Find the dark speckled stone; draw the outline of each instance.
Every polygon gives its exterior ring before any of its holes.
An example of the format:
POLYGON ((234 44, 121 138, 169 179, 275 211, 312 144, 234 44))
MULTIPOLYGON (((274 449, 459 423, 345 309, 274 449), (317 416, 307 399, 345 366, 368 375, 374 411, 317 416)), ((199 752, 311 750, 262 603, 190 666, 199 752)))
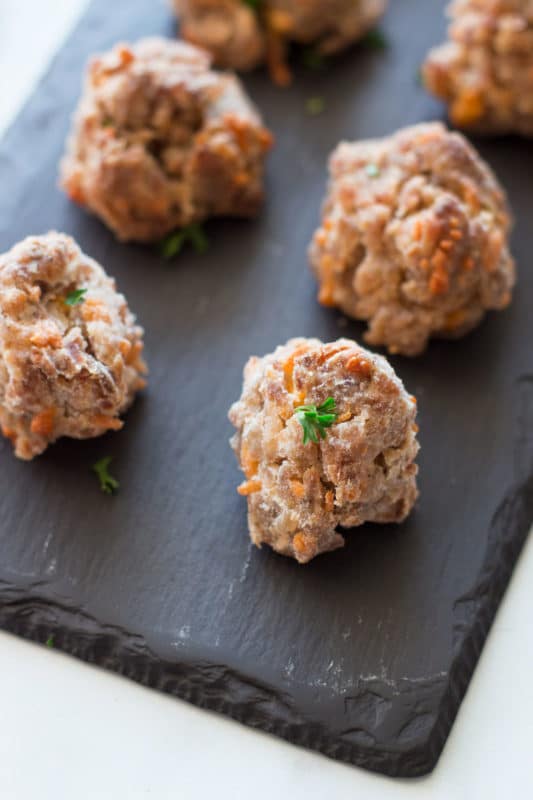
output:
POLYGON ((490 317, 475 333, 459 343, 436 343, 418 360, 393 359, 394 366, 420 402, 421 498, 411 519, 402 528, 367 526, 348 535, 346 548, 303 567, 248 544, 244 501, 234 492, 240 477, 227 441, 232 432, 225 413, 240 391, 242 365, 251 353, 263 354, 293 335, 361 337, 363 327, 315 304, 315 287, 306 265, 306 247, 318 219, 328 153, 340 139, 382 135, 404 125, 438 117, 443 111, 417 84, 417 70, 427 48, 444 36, 443 1, 396 0, 383 26, 389 43, 385 51, 356 48, 319 73, 300 71, 292 88, 280 92, 260 73, 245 80, 278 138, 268 171, 268 205, 258 222, 218 222, 208 226, 212 249, 204 256, 186 253, 168 265, 148 248, 120 245, 101 224, 72 205, 55 189, 56 166, 79 89, 82 66, 90 52, 145 34, 175 33, 165 2, 96 0, 0 147, 0 249, 6 249, 25 235, 56 228, 70 233, 115 276, 146 328, 150 387, 130 412, 123 432, 90 442, 63 441, 30 464, 16 461, 5 441, 0 446, 0 625, 23 636, 43 642, 53 633, 55 645, 84 659, 329 756, 390 775, 417 776, 434 768, 533 517, 531 309, 533 274, 530 267, 533 156, 529 142, 505 140, 479 144, 507 187, 518 219, 513 246, 519 264, 520 286, 510 310, 490 317), (116 498, 101 495, 89 465, 109 453, 122 487, 116 498), (326 113, 310 118, 304 110, 309 96, 324 96, 326 113))

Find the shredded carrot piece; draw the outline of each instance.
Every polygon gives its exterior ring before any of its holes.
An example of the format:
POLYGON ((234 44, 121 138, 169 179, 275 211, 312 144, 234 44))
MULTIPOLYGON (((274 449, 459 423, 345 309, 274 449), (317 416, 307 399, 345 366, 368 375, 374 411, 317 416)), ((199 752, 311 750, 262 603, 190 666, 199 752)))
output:
POLYGON ((360 376, 368 379, 372 374, 373 370, 372 363, 365 357, 359 354, 351 357, 346 364, 347 370, 360 376))
POLYGON ((95 298, 87 298, 80 307, 81 315, 85 321, 102 321, 110 323, 111 322, 111 318, 104 305, 103 302, 95 298))
POLYGON ((293 546, 295 550, 300 554, 306 554, 309 550, 309 543, 304 533, 300 532, 294 536, 293 541, 293 546))
POLYGON ((112 417, 105 415, 95 415, 90 418, 90 422, 91 426, 104 430, 120 430, 123 426, 124 423, 116 417, 112 417))
POLYGON ((267 31, 266 42, 267 40, 267 61, 269 72, 274 83, 281 87, 287 87, 292 81, 292 74, 286 62, 287 50, 286 42, 282 35, 271 29, 267 31))
POLYGON ((240 457, 242 468, 247 478, 250 479, 256 474, 258 470, 259 462, 252 457, 246 444, 242 444, 240 457))
POLYGON ((328 490, 325 495, 325 507, 326 511, 331 512, 334 510, 334 494, 332 490, 328 490))
POLYGON ((450 313, 446 316, 445 324, 447 329, 453 330, 461 326, 465 320, 466 316, 466 312, 462 308, 450 313))
POLYGON ((432 274, 429 284, 429 287, 432 294, 436 294, 436 295, 445 293, 449 287, 449 280, 448 275, 444 272, 437 271, 432 274))
POLYGON ((301 481, 297 480, 290 480, 290 484, 291 492, 298 498, 303 498, 305 494, 305 489, 304 485, 301 481))
POLYGON ((134 59, 134 54, 129 48, 125 47, 121 47, 119 50, 119 55, 122 66, 126 66, 131 63, 134 59))
POLYGON ((348 411, 343 414, 337 417, 336 422, 337 424, 342 423, 348 421, 353 418, 352 417, 352 413, 348 411))
POLYGON ((48 408, 33 416, 30 426, 31 432, 38 435, 47 436, 51 435, 54 426, 55 412, 55 408, 48 408))
POLYGON ((244 482, 237 488, 237 492, 242 496, 247 496, 251 494, 255 493, 261 490, 262 485, 260 480, 249 480, 244 482))
POLYGON ((17 435, 15 431, 12 429, 6 426, 2 425, 1 429, 2 431, 3 436, 7 438, 14 444, 15 444, 17 439, 17 435))

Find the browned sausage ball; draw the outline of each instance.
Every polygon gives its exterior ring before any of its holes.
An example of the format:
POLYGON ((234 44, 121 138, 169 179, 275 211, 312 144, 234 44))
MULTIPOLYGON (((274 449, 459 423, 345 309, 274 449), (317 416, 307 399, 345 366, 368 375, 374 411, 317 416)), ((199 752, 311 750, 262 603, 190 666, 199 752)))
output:
POLYGON ((98 436, 109 430, 119 430, 123 424, 119 417, 132 403, 136 392, 146 384, 142 376, 146 369, 141 356, 143 328, 138 327, 124 297, 116 291, 115 282, 108 277, 100 265, 83 253, 73 239, 63 234, 52 232, 43 236, 28 237, 0 257, 0 422, 3 435, 11 439, 17 456, 28 460, 43 452, 50 443, 63 436, 81 439, 98 436))
POLYGON ((252 357, 245 366, 243 391, 240 400, 232 406, 229 416, 237 431, 231 443, 246 478, 238 492, 248 498, 248 516, 251 539, 258 547, 264 542, 280 553, 305 563, 317 555, 343 546, 344 540, 337 527, 350 528, 368 521, 380 523, 400 522, 407 517, 417 497, 415 457, 418 451, 415 398, 408 394, 386 359, 368 352, 347 338, 326 345, 316 339, 294 339, 262 358, 252 357), (311 441, 304 442, 303 427, 296 410, 303 405, 315 404, 317 411, 330 398, 334 398, 335 420, 311 441))
POLYGON ((117 45, 111 52, 93 59, 89 67, 83 95, 75 116, 73 129, 61 167, 61 183, 70 197, 96 214, 123 240, 152 241, 160 239, 173 230, 212 216, 255 216, 263 200, 263 170, 265 157, 272 139, 235 76, 211 71, 209 54, 185 43, 154 38, 142 40, 133 46, 117 45))
POLYGON ((292 79, 286 63, 290 42, 314 46, 319 54, 328 55, 344 49, 359 39, 372 27, 385 11, 387 0, 254 0, 174 0, 174 4, 181 21, 181 33, 184 38, 209 50, 218 65, 246 71, 266 61, 275 82, 284 86, 292 79))
POLYGON ((533 136, 533 2, 529 0, 455 0, 449 7, 448 13, 451 18, 448 42, 430 52, 423 69, 423 79, 428 89, 448 104, 451 121, 457 126, 481 133, 494 134, 518 133, 527 136, 533 136))
POLYGON ((405 129, 388 138, 340 144, 330 160, 331 181, 323 210, 323 219, 310 248, 311 264, 320 284, 319 301, 327 306, 336 306, 353 319, 368 320, 367 343, 413 357, 424 351, 430 337, 460 338, 480 323, 488 309, 503 309, 509 304, 515 279, 514 263, 507 244, 511 221, 505 195, 494 174, 462 135, 448 132, 440 123, 432 123, 405 129))

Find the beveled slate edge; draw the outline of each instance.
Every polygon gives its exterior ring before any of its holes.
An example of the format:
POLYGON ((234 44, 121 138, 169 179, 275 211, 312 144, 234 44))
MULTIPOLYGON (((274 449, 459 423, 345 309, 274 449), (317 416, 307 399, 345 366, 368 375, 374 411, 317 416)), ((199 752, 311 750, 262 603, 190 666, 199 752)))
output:
POLYGON ((523 484, 510 490, 498 507, 491 520, 488 550, 475 587, 454 603, 454 640, 453 645, 454 657, 450 671, 447 689, 442 699, 437 720, 428 742, 429 758, 435 766, 443 749, 467 689, 498 609, 510 580, 514 568, 529 534, 533 520, 533 473, 523 484))
POLYGON ((333 759, 393 777, 414 777, 424 775, 434 767, 440 753, 432 753, 427 744, 408 746, 394 753, 373 746, 370 750, 334 736, 321 724, 299 715, 293 708, 293 702, 269 686, 255 682, 222 664, 174 662, 161 660, 146 645, 143 639, 117 627, 106 625, 80 612, 0 581, 0 629, 42 644, 52 635, 54 639, 54 647, 85 661, 127 677, 143 685, 177 697, 201 708, 220 713, 248 726, 277 736, 289 742, 321 753, 333 759))
POLYGON ((85 661, 113 671, 146 686, 165 692, 203 708, 224 714, 250 727, 261 730, 343 762, 394 777, 418 777, 426 774, 434 768, 442 751, 516 561, 525 542, 533 514, 533 475, 527 482, 508 494, 497 510, 491 522, 488 552, 475 587, 455 604, 454 660, 437 718, 426 739, 416 741, 395 752, 374 746, 370 750, 331 734, 323 725, 302 717, 294 711, 292 701, 268 686, 257 683, 222 664, 174 662, 162 660, 147 647, 143 639, 119 628, 107 625, 81 612, 39 596, 39 583, 35 589, 21 588, 0 580, 0 628, 42 644, 52 633, 55 646, 85 661))

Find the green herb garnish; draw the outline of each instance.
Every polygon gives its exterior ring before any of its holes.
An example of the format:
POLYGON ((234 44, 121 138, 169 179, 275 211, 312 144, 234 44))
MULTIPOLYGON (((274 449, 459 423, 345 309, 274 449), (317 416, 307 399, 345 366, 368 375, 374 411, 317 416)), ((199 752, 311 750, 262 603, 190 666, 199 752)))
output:
POLYGON ((322 114, 325 110, 325 98, 318 96, 309 98, 306 102, 306 107, 307 113, 314 116, 322 114))
POLYGON ((102 127, 111 127, 115 124, 114 123, 113 119, 109 116, 105 116, 102 120, 102 127))
POLYGON ((326 66, 326 60, 323 54, 313 47, 308 47, 302 50, 301 59, 302 63, 307 69, 316 71, 321 70, 326 66))
POLYGON ((67 295, 64 301, 66 305, 71 306, 75 306, 80 304, 84 302, 86 294, 88 290, 86 288, 74 290, 67 295))
POLYGON ((253 10, 257 12, 258 12, 262 3, 262 0, 242 0, 244 4, 248 6, 253 10))
POLYGON ((368 32, 365 37, 361 40, 363 45, 373 49, 380 50, 386 49, 388 45, 388 42, 384 34, 378 29, 375 29, 368 32))
POLYGON ((107 456, 96 462, 92 467, 92 471, 95 472, 100 483, 100 487, 103 492, 110 495, 116 492, 119 488, 119 482, 109 474, 108 467, 112 460, 112 456, 107 456))
POLYGON ((159 245, 160 253, 164 258, 169 259, 177 255, 187 243, 191 244, 197 253, 202 254, 208 249, 209 245, 208 239, 201 225, 197 223, 193 223, 171 234, 162 241, 159 245))
POLYGON ((304 405, 295 409, 295 415, 303 429, 303 440, 304 446, 309 440, 318 444, 319 438, 326 439, 326 429, 332 426, 337 419, 336 402, 333 397, 328 397, 324 403, 318 407, 314 404, 304 405))
POLYGON ((52 635, 50 635, 47 639, 45 643, 45 646, 51 648, 54 646, 54 636, 52 635))
POLYGON ((380 174, 380 169, 378 165, 374 163, 371 163, 366 166, 366 172, 369 177, 374 178, 378 177, 380 174))

